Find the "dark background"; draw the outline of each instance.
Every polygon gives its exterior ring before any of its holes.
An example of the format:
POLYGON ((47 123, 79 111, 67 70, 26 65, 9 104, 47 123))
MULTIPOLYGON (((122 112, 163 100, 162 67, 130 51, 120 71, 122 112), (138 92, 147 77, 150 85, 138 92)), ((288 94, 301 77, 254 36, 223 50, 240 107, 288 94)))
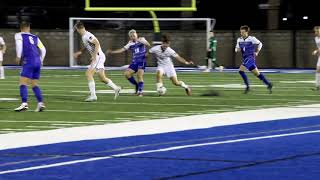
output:
MULTIPOLYGON (((149 12, 88 12, 84 11, 85 0, 8 0, 0 0, 0 28, 16 28, 20 20, 28 20, 32 22, 33 28, 42 29, 68 29, 68 17, 124 17, 150 17, 149 12)), ((229 0, 197 0, 197 12, 187 14, 188 17, 214 18, 217 20, 216 29, 225 30, 233 30, 238 29, 240 25, 247 24, 253 28, 259 30, 268 29, 268 10, 259 8, 259 4, 266 4, 269 0, 247 0, 243 1, 229 0)), ((288 30, 296 30, 311 29, 320 22, 320 1, 308 0, 279 0, 280 5, 278 8, 279 15, 277 18, 279 21, 277 29, 288 30), (303 20, 303 16, 308 16, 308 20, 303 20), (286 22, 281 19, 285 17, 289 19, 286 22)), ((146 6, 150 7, 155 6, 181 6, 181 0, 96 0, 92 0, 92 6, 114 6, 121 7, 128 6, 133 7, 142 6, 146 6)), ((181 17, 181 12, 157 12, 158 17, 181 17)), ((186 3, 192 1, 185 0, 186 3)))

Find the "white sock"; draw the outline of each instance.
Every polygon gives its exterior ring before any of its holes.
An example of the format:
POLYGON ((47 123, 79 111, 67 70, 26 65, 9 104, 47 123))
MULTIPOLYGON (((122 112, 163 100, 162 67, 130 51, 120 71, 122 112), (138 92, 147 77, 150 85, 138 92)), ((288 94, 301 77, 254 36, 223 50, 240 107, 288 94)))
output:
POLYGON ((156 87, 158 91, 162 86, 163 88, 163 83, 156 83, 156 87))
POLYGON ((0 78, 5 78, 4 73, 4 67, 2 65, 0 68, 0 78))
POLYGON ((113 83, 111 79, 108 80, 110 81, 106 84, 114 90, 118 89, 118 86, 113 83))
POLYGON ((88 84, 91 95, 92 96, 96 96, 95 89, 95 82, 93 81, 89 81, 88 84))
POLYGON ((186 88, 184 89, 188 88, 188 84, 187 86, 183 81, 180 81, 181 85, 181 87, 186 88))
POLYGON ((316 81, 315 84, 316 82, 316 87, 320 87, 320 73, 316 73, 316 81))

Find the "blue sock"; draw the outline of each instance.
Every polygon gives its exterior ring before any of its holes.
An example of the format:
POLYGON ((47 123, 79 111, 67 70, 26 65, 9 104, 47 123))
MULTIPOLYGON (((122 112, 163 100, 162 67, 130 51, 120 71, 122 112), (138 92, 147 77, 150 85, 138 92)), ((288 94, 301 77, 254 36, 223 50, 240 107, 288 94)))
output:
POLYGON ((37 86, 34 86, 32 89, 38 101, 38 102, 42 102, 43 101, 41 89, 37 86))
POLYGON ((132 84, 136 86, 138 85, 138 84, 135 79, 134 77, 130 77, 129 79, 128 77, 128 81, 132 84))
POLYGON ((262 81, 265 83, 263 84, 267 84, 265 85, 270 86, 270 83, 261 72, 257 77, 262 81))
POLYGON ((145 82, 139 82, 138 85, 138 91, 141 92, 143 91, 144 83, 145 82))
POLYGON ((239 71, 239 73, 241 76, 244 82, 247 87, 248 89, 249 87, 249 82, 247 77, 244 71, 239 71))
POLYGON ((28 93, 28 87, 25 85, 20 85, 20 94, 22 101, 22 103, 27 103, 28 93))

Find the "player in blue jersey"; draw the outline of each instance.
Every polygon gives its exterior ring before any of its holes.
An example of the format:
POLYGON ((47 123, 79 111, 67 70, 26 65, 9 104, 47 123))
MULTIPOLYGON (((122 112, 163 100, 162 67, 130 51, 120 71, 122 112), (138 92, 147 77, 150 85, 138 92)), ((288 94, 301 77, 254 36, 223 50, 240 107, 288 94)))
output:
POLYGON ((131 84, 135 85, 136 93, 140 96, 144 95, 143 94, 143 89, 144 83, 143 78, 144 72, 146 65, 146 58, 147 48, 145 47, 151 47, 147 40, 143 37, 139 37, 134 29, 131 29, 128 34, 130 38, 130 41, 122 48, 113 51, 111 50, 107 50, 107 54, 115 54, 122 53, 128 50, 132 51, 132 61, 128 68, 125 72, 125 76, 131 84), (133 76, 134 73, 137 73, 138 83, 133 76))
POLYGON ((244 93, 245 94, 247 94, 250 90, 249 82, 247 77, 245 73, 246 68, 250 71, 261 80, 265 84, 266 84, 270 94, 272 93, 272 88, 273 86, 258 69, 255 62, 255 58, 259 53, 262 47, 262 43, 255 37, 253 36, 249 36, 249 34, 250 28, 245 25, 240 27, 240 33, 241 37, 238 38, 235 50, 235 52, 237 52, 241 51, 243 60, 241 66, 240 64, 239 72, 246 86, 244 93))
POLYGON ((38 84, 40 77, 40 73, 44 58, 45 58, 46 50, 39 38, 37 36, 30 33, 30 24, 27 22, 22 22, 20 25, 21 32, 15 34, 16 52, 17 53, 16 60, 18 64, 22 63, 22 68, 19 81, 20 85, 20 95, 22 100, 22 104, 17 108, 13 110, 18 112, 28 110, 27 97, 28 99, 28 85, 31 81, 32 89, 37 99, 38 103, 37 107, 35 111, 40 112, 44 110, 45 108, 41 91, 38 84), (40 49, 40 54, 39 52, 40 49))

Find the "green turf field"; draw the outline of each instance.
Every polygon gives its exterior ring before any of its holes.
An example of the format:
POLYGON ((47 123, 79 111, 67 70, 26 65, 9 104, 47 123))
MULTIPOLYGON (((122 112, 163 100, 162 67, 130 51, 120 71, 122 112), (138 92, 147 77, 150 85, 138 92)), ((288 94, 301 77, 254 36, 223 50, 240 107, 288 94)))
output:
MULTIPOLYGON (((88 94, 88 89, 84 71, 66 70, 42 70, 41 86, 47 108, 45 112, 39 113, 33 112, 36 107, 36 101, 30 87, 29 90, 29 111, 25 112, 15 112, 12 110, 20 105, 19 86, 18 87, 19 70, 6 70, 6 80, 0 80, 0 98, 17 98, 17 101, 0 101, 0 133, 19 132, 39 130, 45 130, 80 126, 97 125, 102 124, 155 119, 199 114, 227 112, 243 110, 267 108, 281 106, 286 106, 318 103, 320 99, 319 93, 310 90, 313 86, 314 74, 266 74, 266 77, 272 81, 275 87, 274 93, 270 95, 267 90, 257 78, 250 74, 247 75, 253 87, 251 92, 246 95, 242 94, 243 90, 236 84, 242 84, 242 81, 238 73, 221 73, 217 72, 213 73, 178 73, 178 78, 192 86, 193 96, 190 97, 186 96, 185 91, 179 87, 174 87, 168 79, 165 79, 165 85, 168 91, 165 96, 159 97, 155 92, 145 93, 145 97, 140 97, 130 94, 121 94, 117 100, 113 100, 113 94, 107 93, 97 94, 98 98, 98 102, 83 102, 88 94), (219 91, 219 96, 200 96, 201 94, 206 93, 211 90, 219 91)), ((109 76, 115 83, 123 87, 123 89, 134 89, 124 78, 121 71, 110 71, 109 76)), ((155 91, 155 73, 147 73, 145 76, 145 90, 155 91)), ((103 84, 98 82, 96 77, 96 90, 111 90, 103 84)))

